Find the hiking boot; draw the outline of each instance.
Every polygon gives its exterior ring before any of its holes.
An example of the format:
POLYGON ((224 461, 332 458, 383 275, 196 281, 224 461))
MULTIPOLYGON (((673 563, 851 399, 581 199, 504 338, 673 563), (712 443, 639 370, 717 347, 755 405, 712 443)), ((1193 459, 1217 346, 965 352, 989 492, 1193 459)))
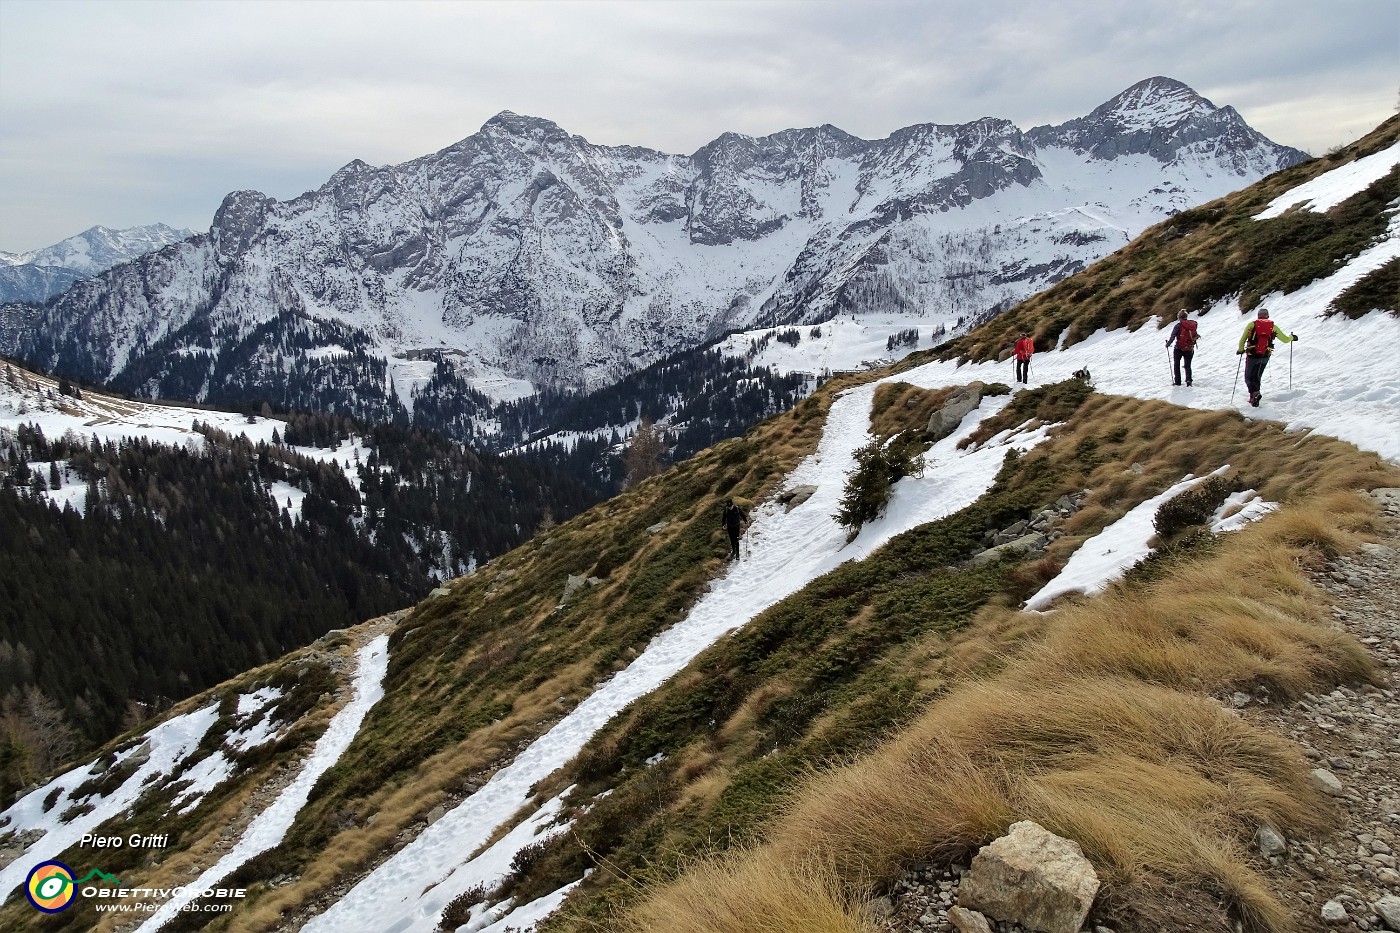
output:
POLYGON ((1252 407, 1258 407, 1262 398, 1262 395, 1257 393, 1251 395, 1249 401, 1252 407))

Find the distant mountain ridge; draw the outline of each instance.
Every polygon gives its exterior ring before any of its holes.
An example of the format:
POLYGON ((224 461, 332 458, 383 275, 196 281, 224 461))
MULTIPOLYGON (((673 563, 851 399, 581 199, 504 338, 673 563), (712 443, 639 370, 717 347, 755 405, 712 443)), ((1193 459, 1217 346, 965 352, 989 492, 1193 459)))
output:
POLYGON ((78 280, 92 276, 166 246, 189 238, 195 234, 187 229, 176 229, 162 223, 116 230, 99 225, 47 247, 22 253, 0 252, 0 302, 41 303, 62 292, 78 280))
POLYGON ((1261 137, 1230 108, 1219 108, 1179 82, 1159 77, 1140 82, 1080 119, 1027 132, 994 117, 954 126, 920 124, 868 142, 828 125, 757 138, 727 132, 689 156, 593 144, 543 119, 502 112, 471 136, 430 156, 383 168, 353 160, 317 190, 282 203, 253 190, 230 193, 216 213, 210 232, 78 284, 46 310, 8 308, 0 314, 0 348, 49 369, 155 396, 202 400, 228 379, 256 388, 263 372, 287 371, 304 348, 285 345, 289 319, 314 350, 347 350, 346 327, 359 348, 389 360, 382 391, 406 397, 424 371, 408 364, 426 352, 444 355, 468 381, 505 376, 538 386, 599 387, 665 355, 743 327, 822 322, 837 314, 897 314, 954 326, 998 311, 1081 269, 1173 212, 1227 193, 1307 156, 1261 137))

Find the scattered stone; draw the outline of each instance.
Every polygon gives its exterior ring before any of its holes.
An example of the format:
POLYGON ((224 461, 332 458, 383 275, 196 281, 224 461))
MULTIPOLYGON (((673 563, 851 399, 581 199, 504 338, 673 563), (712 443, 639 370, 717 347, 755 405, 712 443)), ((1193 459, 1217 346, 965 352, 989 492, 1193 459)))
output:
POLYGON ((974 384, 962 388, 954 392, 940 409, 931 415, 927 427, 929 438, 935 442, 951 434, 961 422, 965 416, 979 405, 981 400, 981 385, 974 384))
POLYGON ((1249 695, 1239 692, 1234 692, 1231 697, 1231 703, 1236 708, 1243 708, 1249 705, 1252 699, 1249 695))
POLYGON ((430 810, 426 816, 426 820, 429 826, 433 824, 444 816, 447 811, 447 806, 440 804, 430 810))
POLYGON ((1348 914, 1344 906, 1336 900, 1330 900, 1324 904, 1321 910, 1321 916, 1324 922, 1334 925, 1338 925, 1344 923, 1348 920, 1348 914))
POLYGON ((557 608, 563 608, 567 603, 587 581, 586 576, 569 574, 567 579, 565 587, 557 608))
POLYGON ((145 740, 142 744, 134 753, 123 761, 124 766, 138 768, 148 762, 151 755, 151 746, 149 740, 145 740))
POLYGON ((646 528, 646 531, 651 534, 656 534, 666 527, 667 523, 664 519, 646 528))
POLYGON ((1256 829, 1255 840, 1261 854, 1267 857, 1279 856, 1287 852, 1287 844, 1282 835, 1269 825, 1263 824, 1256 829))
POLYGON ((994 561, 1004 556, 1023 555, 1043 549, 1048 543, 1048 539, 1044 534, 1032 533, 998 545, 988 549, 974 556, 972 560, 973 565, 980 565, 994 561))
POLYGON ((1377 900, 1372 906, 1389 930, 1400 931, 1400 897, 1393 895, 1386 895, 1377 900))
POLYGON ((947 916, 950 923, 961 933, 994 933, 987 918, 982 913, 972 910, 954 906, 948 910, 947 916))
POLYGON ((1323 768, 1315 768, 1310 773, 1312 782, 1316 788, 1331 796, 1342 796, 1346 793, 1343 785, 1330 770, 1323 768))
POLYGON ((790 511, 804 503, 817 491, 817 487, 812 485, 799 485, 785 491, 778 496, 778 501, 785 505, 786 511, 790 511))
POLYGON ((975 910, 995 919, 1013 922, 1043 933, 1078 933, 1092 905, 1099 887, 1097 875, 1078 844, 1049 832, 1032 821, 1021 821, 1012 825, 1008 834, 983 847, 974 858, 971 871, 964 877, 958 895, 959 906, 975 910))
POLYGON ((431 598, 438 598, 448 596, 450 596, 452 592, 450 588, 444 586, 433 589, 428 596, 431 598))

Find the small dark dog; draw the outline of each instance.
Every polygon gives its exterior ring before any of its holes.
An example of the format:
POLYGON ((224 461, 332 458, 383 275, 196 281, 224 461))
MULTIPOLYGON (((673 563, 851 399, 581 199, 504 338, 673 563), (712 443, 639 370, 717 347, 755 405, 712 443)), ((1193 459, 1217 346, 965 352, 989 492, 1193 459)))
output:
POLYGON ((1086 368, 1084 368, 1073 372, 1073 377, 1087 382, 1092 383, 1092 379, 1090 371, 1086 368))

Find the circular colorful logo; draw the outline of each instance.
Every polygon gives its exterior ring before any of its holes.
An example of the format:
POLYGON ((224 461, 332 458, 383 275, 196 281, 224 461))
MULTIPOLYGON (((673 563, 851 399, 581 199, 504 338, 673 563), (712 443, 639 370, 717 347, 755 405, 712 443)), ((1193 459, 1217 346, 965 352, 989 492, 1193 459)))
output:
POLYGON ((72 869, 64 863, 56 861, 46 861, 34 867, 27 876, 25 889, 27 898, 36 909, 48 913, 57 913, 67 908, 73 901, 76 889, 72 869))

